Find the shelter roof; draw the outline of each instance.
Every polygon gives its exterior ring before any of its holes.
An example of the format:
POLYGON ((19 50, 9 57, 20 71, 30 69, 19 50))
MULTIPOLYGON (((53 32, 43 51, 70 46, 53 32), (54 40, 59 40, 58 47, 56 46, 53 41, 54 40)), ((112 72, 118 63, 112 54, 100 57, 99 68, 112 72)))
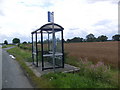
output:
POLYGON ((55 32, 64 30, 65 29, 61 26, 55 23, 48 23, 42 26, 38 29, 32 32, 33 33, 41 31, 51 32, 54 24, 54 28, 55 32))

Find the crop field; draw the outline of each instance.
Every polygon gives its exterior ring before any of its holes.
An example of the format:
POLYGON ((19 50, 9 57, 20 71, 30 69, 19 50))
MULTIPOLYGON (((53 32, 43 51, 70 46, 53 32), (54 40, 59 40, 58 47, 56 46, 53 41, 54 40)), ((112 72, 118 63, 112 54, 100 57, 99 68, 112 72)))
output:
POLYGON ((74 43, 65 43, 64 48, 65 46, 65 52, 69 55, 67 56, 74 57, 78 60, 82 59, 80 58, 90 60, 96 63, 96 62, 101 61, 102 61, 106 64, 110 65, 114 67, 117 67, 118 65, 118 42, 120 45, 120 42, 115 41, 113 42, 90 42, 74 43))
MULTIPOLYGON (((75 60, 79 61, 80 59, 84 60, 85 59, 92 61, 95 63, 98 63, 96 62, 101 61, 108 65, 111 65, 113 67, 118 67, 118 55, 119 57, 118 50, 118 43, 120 46, 120 42, 116 41, 112 41, 110 42, 89 42, 73 43, 64 43, 65 54, 66 52, 67 54, 67 56, 71 58, 71 57, 75 59, 72 60, 75 60)), ((25 47, 29 49, 31 49, 32 45, 31 44, 28 44, 23 46, 25 49, 25 47)), ((41 47, 39 43, 38 45, 38 49, 40 50, 40 46, 41 47)))
MULTIPOLYGON (((76 73, 51 73, 44 75, 41 77, 36 77, 34 73, 27 67, 24 61, 26 60, 27 61, 31 60, 31 44, 22 44, 18 47, 13 48, 7 51, 16 57, 16 59, 25 70, 32 81, 36 86, 37 87, 45 87, 64 88, 104 88, 112 88, 119 87, 118 81, 119 73, 118 75, 119 71, 117 69, 113 69, 108 67, 101 62, 98 61, 103 61, 104 63, 112 66, 117 67, 118 63, 118 43, 120 43, 120 42, 83 42, 81 43, 66 43, 64 44, 65 48, 65 57, 66 63, 70 63, 72 66, 72 64, 79 65, 80 71, 79 71, 76 73), (93 61, 94 63, 89 62, 89 61, 93 61), (79 61, 82 59, 84 61, 79 61)), ((40 48, 40 44, 38 44, 39 49, 40 48)))

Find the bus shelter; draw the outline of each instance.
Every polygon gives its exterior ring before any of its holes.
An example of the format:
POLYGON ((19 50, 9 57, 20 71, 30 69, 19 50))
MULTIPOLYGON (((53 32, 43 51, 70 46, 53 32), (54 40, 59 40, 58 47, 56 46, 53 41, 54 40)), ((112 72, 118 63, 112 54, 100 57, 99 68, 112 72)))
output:
POLYGON ((37 66, 38 68, 38 66, 42 66, 42 70, 57 68, 64 68, 64 45, 63 32, 64 28, 61 26, 55 23, 48 23, 44 25, 43 26, 36 30, 31 33, 32 37, 32 56, 33 64, 37 66), (53 34, 54 32, 54 36, 53 34), (54 63, 53 61, 54 59, 54 63))

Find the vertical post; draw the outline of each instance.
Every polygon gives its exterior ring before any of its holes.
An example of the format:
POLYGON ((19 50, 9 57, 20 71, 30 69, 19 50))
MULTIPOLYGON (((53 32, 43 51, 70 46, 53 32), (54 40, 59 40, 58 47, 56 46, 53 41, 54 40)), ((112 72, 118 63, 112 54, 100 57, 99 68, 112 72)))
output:
POLYGON ((63 53, 62 58, 62 68, 64 68, 64 44, 63 33, 63 29, 61 33, 62 37, 62 55, 63 53))
POLYGON ((33 66, 34 64, 34 55, 33 52, 34 54, 33 46, 33 42, 34 44, 33 39, 33 34, 35 33, 31 33, 32 37, 32 54, 33 66))
POLYGON ((36 32, 36 65, 38 68, 38 52, 37 41, 37 30, 36 32))
POLYGON ((52 44, 53 48, 52 47, 53 50, 53 68, 55 73, 55 37, 54 24, 54 12, 52 12, 52 17, 53 15, 52 20, 52 33, 53 45, 52 44))
POLYGON ((43 34, 41 29, 41 52, 42 64, 42 72, 44 70, 44 66, 43 53, 43 34))
POLYGON ((49 40, 49 31, 48 33, 48 51, 50 51, 50 47, 49 40))

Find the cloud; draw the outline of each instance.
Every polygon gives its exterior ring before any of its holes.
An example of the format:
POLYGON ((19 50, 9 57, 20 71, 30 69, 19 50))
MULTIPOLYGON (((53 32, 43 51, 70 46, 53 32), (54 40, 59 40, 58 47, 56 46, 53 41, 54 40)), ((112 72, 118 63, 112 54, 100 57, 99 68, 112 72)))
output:
POLYGON ((74 30, 72 31, 79 30, 80 30, 80 28, 69 28, 69 30, 74 30))
MULTIPOLYGON (((58 1, 58 0, 26 0, 24 1, 17 2, 27 7, 37 7, 46 8, 53 7, 56 2, 58 2, 58 1)), ((64 0, 59 0, 59 1, 62 1, 64 0)))
POLYGON ((118 25, 118 8, 117 4, 112 3, 117 1, 119 0, 103 0, 105 1, 99 0, 20 0, 22 1, 16 0, 12 0, 14 1, 8 0, 0 0, 0 13, 1 13, 5 16, 0 15, 0 24, 2 28, 0 28, 0 37, 3 35, 5 35, 12 38, 13 37, 19 37, 23 40, 27 40, 26 41, 31 39, 31 32, 36 29, 47 23, 47 12, 50 11, 54 11, 54 17, 55 23, 56 23, 64 27, 64 38, 66 39, 77 36, 84 37, 88 34, 91 33, 98 35, 102 34, 106 34, 110 36, 108 37, 112 37, 109 35, 115 34, 119 31, 117 31, 118 25))
POLYGON ((91 4, 99 2, 109 2, 113 4, 118 4, 119 0, 86 0, 86 2, 91 4))
POLYGON ((113 21, 107 20, 101 20, 103 21, 99 21, 95 24, 94 25, 94 26, 105 25, 109 24, 113 21))
POLYGON ((3 43, 5 40, 10 41, 12 40, 8 37, 8 36, 4 34, 0 34, 0 43, 3 43))
POLYGON ((3 11, 0 10, 0 14, 1 16, 5 16, 5 13, 4 15, 3 11))
POLYGON ((0 34, 0 39, 1 37, 0 42, 2 43, 6 40, 10 43, 12 43, 12 40, 15 38, 19 38, 21 42, 26 41, 30 41, 31 43, 31 36, 30 35, 28 36, 29 35, 25 36, 22 34, 20 34, 16 32, 15 32, 13 33, 12 33, 8 35, 4 34, 0 34))

